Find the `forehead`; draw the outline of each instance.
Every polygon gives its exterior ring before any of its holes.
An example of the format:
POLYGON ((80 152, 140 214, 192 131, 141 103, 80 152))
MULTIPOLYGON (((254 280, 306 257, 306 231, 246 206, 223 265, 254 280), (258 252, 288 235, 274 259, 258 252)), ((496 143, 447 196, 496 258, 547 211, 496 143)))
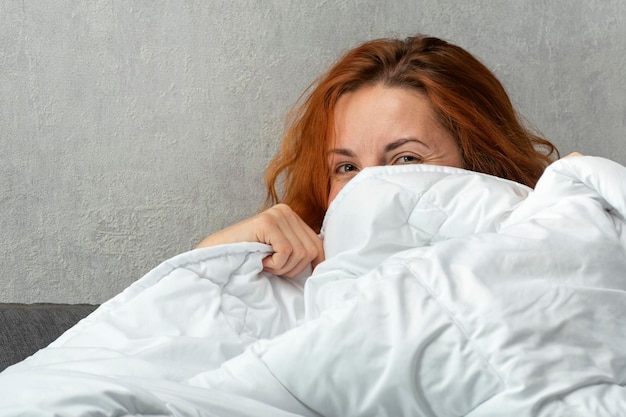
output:
POLYGON ((339 98, 336 104, 334 114, 334 137, 335 144, 351 141, 380 139, 401 136, 421 136, 434 129, 443 129, 438 121, 431 103, 426 95, 416 90, 378 85, 363 87, 355 91, 346 93, 339 98))

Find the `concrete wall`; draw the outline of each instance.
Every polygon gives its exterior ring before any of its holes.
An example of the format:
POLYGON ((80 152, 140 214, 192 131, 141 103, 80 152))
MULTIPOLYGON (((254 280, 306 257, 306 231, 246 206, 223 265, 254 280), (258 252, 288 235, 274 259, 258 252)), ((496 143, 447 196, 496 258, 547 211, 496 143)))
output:
POLYGON ((278 144, 286 112, 305 87, 344 50, 370 38, 427 33, 453 41, 477 55, 500 77, 523 115, 566 153, 574 150, 609 157, 626 164, 625 120, 626 116, 626 2, 615 0, 582 2, 550 1, 358 0, 315 1, 131 0, 48 2, 25 0, 0 3, 0 302, 43 302, 98 303, 110 298, 164 259, 192 248, 204 235, 254 213, 263 201, 262 172, 278 144))

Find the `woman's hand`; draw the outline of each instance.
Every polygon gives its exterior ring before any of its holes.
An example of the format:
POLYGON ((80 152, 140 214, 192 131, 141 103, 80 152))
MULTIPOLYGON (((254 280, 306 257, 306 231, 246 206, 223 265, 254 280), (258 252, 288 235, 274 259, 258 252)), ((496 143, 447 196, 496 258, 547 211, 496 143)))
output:
POLYGON ((316 265, 324 259, 323 244, 320 238, 290 207, 284 204, 279 204, 255 216, 213 234, 204 239, 197 247, 215 246, 219 244, 243 242, 258 242, 267 244, 272 246, 273 254, 266 257, 263 261, 264 269, 271 273, 292 278, 296 276, 310 264, 316 265))

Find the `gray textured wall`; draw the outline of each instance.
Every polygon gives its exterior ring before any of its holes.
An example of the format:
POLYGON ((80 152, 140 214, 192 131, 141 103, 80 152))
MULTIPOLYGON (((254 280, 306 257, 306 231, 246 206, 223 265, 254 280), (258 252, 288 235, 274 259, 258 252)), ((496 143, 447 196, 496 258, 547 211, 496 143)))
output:
POLYGON ((193 247, 204 235, 254 213, 263 200, 262 171, 276 148, 286 112, 304 88, 343 50, 369 38, 420 32, 440 36, 463 46, 479 57, 500 76, 522 114, 566 153, 577 150, 626 163, 625 125, 626 121, 626 3, 622 0, 571 1, 415 0, 260 1, 142 0, 114 0, 94 2, 46 2, 27 0, 0 3, 0 302, 41 302, 98 303, 110 298, 164 259, 193 247))

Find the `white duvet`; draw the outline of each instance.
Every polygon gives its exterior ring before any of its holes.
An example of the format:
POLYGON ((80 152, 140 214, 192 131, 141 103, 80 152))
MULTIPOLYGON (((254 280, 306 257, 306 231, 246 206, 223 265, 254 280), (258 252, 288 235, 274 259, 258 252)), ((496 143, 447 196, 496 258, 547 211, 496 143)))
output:
POLYGON ((328 211, 322 230, 327 260, 293 281, 263 273, 261 261, 271 250, 265 244, 245 243, 194 250, 166 261, 84 319, 48 347, 0 374, 0 416, 317 416, 626 416, 626 167, 594 156, 560 160, 547 169, 535 190, 502 179, 453 168, 430 166, 377 167, 363 171, 343 189, 328 211))

